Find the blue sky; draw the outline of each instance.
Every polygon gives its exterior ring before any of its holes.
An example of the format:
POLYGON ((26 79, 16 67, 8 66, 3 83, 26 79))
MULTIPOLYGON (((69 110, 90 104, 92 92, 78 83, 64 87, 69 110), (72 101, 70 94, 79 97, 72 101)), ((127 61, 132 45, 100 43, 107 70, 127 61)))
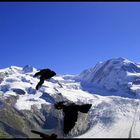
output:
POLYGON ((104 61, 112 58, 123 57, 135 62, 140 62, 140 2, 0 2, 0 68, 4 68, 13 65, 22 67, 28 64, 40 69, 46 68, 50 68, 60 74, 78 74, 85 69, 95 66, 96 63, 100 61, 104 61))

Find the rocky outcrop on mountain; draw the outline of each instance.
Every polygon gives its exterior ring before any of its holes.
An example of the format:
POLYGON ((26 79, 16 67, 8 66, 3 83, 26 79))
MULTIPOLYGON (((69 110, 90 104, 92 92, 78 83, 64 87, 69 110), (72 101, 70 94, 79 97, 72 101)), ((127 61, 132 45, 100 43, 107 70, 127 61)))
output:
POLYGON ((14 107, 15 103, 18 98, 18 96, 11 96, 7 98, 5 98, 1 96, 0 99, 0 117, 1 115, 0 122, 0 138, 37 138, 41 137, 31 132, 32 128, 34 130, 51 129, 51 126, 53 129, 56 127, 56 131, 57 131, 58 119, 56 116, 58 116, 57 112, 55 112, 52 106, 42 105, 42 108, 38 110, 36 106, 32 106, 31 110, 19 110, 14 107), (48 123, 49 125, 47 125, 48 123), (55 127, 54 125, 56 125, 55 127))

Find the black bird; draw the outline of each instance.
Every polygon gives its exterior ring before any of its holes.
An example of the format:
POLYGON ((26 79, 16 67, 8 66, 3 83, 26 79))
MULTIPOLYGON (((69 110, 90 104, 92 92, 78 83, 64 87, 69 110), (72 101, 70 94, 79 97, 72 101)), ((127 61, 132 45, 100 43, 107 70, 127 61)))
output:
POLYGON ((53 133, 50 135, 48 135, 44 133, 34 130, 31 130, 31 132, 37 134, 41 136, 39 137, 50 139, 56 139, 57 137, 57 135, 53 133))
POLYGON ((91 108, 92 104, 89 104, 77 105, 73 103, 70 103, 65 105, 64 102, 59 102, 54 105, 56 109, 60 110, 61 109, 63 110, 64 116, 64 126, 63 130, 65 134, 68 134, 75 125, 76 122, 78 117, 78 111, 82 112, 83 113, 88 113, 89 109, 91 108))
POLYGON ((45 80, 48 80, 57 74, 53 71, 49 69, 43 69, 38 72, 36 73, 35 74, 33 77, 38 77, 39 75, 40 79, 40 80, 36 87, 36 91, 37 90, 41 87, 45 80))

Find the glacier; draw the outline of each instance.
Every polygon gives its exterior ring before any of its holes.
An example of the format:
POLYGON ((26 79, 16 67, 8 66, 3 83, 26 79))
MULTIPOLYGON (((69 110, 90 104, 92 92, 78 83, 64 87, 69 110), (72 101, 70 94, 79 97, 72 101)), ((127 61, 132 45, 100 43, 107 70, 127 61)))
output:
POLYGON ((35 134, 33 134, 29 131, 32 129, 38 130, 49 134, 54 133, 58 134, 58 138, 140 138, 140 132, 139 134, 140 124, 140 65, 129 60, 125 58, 115 58, 102 62, 98 62, 94 67, 87 69, 83 70, 80 74, 76 75, 62 75, 58 74, 49 80, 44 82, 43 86, 37 91, 35 87, 39 81, 38 77, 37 79, 32 76, 39 70, 29 65, 24 66, 26 67, 11 66, 8 68, 0 69, 0 117, 1 115, 0 124, 0 137, 24 138, 23 137, 35 138, 39 137, 35 134), (93 105, 87 114, 81 113, 79 111, 77 123, 68 135, 64 135, 62 130, 63 126, 63 113, 59 111, 54 108, 54 103, 61 101, 66 101, 73 102, 78 104, 82 104, 89 103, 93 105))

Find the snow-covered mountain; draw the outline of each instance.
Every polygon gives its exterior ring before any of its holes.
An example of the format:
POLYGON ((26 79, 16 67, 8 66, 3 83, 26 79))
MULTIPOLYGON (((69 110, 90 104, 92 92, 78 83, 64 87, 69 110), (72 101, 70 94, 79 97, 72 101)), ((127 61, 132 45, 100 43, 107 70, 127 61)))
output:
POLYGON ((132 62, 126 59, 122 58, 118 58, 116 59, 111 59, 104 62, 97 63, 95 67, 90 69, 84 70, 78 77, 77 75, 77 80, 81 81, 81 84, 84 90, 88 90, 91 92, 101 92, 98 94, 104 95, 108 95, 109 92, 111 92, 110 95, 115 95, 127 97, 139 96, 139 92, 140 88, 139 86, 140 82, 140 65, 132 62), (107 91, 107 93, 104 92, 107 91))
POLYGON ((140 83, 140 65, 130 61, 124 58, 115 58, 117 59, 112 59, 102 62, 97 63, 95 67, 85 70, 78 75, 60 75, 58 74, 49 81, 45 81, 42 87, 38 91, 34 88, 39 81, 38 77, 37 79, 32 76, 39 70, 28 65, 22 68, 21 67, 13 66, 0 70, 0 132, 0 138, 9 137, 21 138, 24 137, 39 137, 38 135, 31 133, 31 129, 38 130, 50 134, 54 132, 61 138, 65 137, 88 138, 139 138, 140 136, 139 130, 140 130, 140 83), (61 110, 56 110, 53 104, 59 101, 64 101, 73 102, 77 104, 81 104, 88 103, 93 104, 87 115, 79 112, 78 116, 78 120, 75 126, 67 136, 63 134, 63 114, 61 110))

